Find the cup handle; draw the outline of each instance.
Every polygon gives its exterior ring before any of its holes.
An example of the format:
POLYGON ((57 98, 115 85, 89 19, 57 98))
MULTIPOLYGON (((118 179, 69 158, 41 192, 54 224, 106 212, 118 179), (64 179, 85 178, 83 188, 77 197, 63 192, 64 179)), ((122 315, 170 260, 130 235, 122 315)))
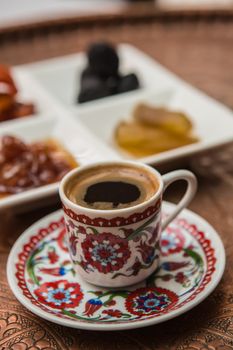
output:
POLYGON ((196 192, 197 188, 197 180, 195 175, 191 172, 187 170, 177 170, 168 173, 162 176, 163 184, 164 182, 164 186, 163 193, 169 185, 175 181, 180 180, 185 180, 187 183, 187 188, 185 193, 173 212, 166 218, 162 221, 162 230, 164 230, 167 226, 181 211, 184 208, 188 205, 194 196, 196 192))

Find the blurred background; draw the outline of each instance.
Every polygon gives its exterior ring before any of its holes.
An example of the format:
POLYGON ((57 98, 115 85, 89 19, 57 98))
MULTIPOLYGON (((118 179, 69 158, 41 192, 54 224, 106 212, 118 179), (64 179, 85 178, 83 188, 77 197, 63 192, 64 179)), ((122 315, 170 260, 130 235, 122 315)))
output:
POLYGON ((24 0, 0 0, 0 62, 11 65, 20 64, 85 50, 90 42, 105 39, 117 44, 121 42, 130 43, 149 54, 177 74, 188 81, 233 108, 233 102, 231 96, 231 85, 233 78, 232 68, 233 8, 233 0, 146 0, 142 1, 106 0, 44 0, 40 1, 24 0))
POLYGON ((0 15, 0 27, 4 28, 9 27, 12 25, 17 25, 55 19, 65 17, 86 16, 91 14, 118 13, 126 10, 131 4, 131 8, 135 3, 140 4, 150 4, 156 8, 165 9, 185 9, 197 8, 201 9, 208 8, 231 8, 233 4, 233 0, 140 0, 62 0, 45 0, 39 1, 23 0, 17 1, 19 0, 0 0, 0 6, 1 10, 0 15))

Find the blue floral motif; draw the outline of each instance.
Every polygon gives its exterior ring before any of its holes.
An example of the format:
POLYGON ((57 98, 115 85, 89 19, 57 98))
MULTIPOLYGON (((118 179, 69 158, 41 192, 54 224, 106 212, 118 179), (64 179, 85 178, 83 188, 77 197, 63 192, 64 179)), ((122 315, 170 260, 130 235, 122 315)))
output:
MULTIPOLYGON (((102 233, 93 235, 87 235, 85 239, 81 244, 81 247, 83 252, 83 256, 82 260, 88 262, 88 269, 89 271, 89 266, 105 274, 115 272, 113 271, 118 271, 125 265, 131 254, 127 241, 111 233, 107 232, 102 233)), ((83 262, 80 266, 84 267, 83 262)))
POLYGON ((141 316, 145 316, 149 315, 158 314, 164 310, 169 308, 176 304, 178 300, 178 296, 173 292, 169 290, 156 287, 149 288, 141 288, 134 291, 130 293, 126 300, 125 304, 127 311, 134 315, 141 316))
POLYGON ((58 289, 50 290, 48 292, 47 297, 47 301, 50 302, 55 303, 53 304, 60 306, 63 302, 68 303, 70 299, 70 294, 69 290, 66 290, 62 288, 56 288, 58 289), (61 298, 58 298, 58 296, 61 296, 61 298))
POLYGON ((92 252, 93 256, 97 261, 101 262, 102 265, 107 266, 108 263, 114 264, 114 260, 115 260, 115 262, 118 257, 116 250, 115 248, 104 243, 101 244, 97 245, 93 248, 92 252))
POLYGON ((152 309, 162 310, 169 302, 169 300, 166 295, 163 295, 159 296, 152 292, 151 292, 140 296, 140 297, 135 300, 135 303, 138 310, 139 312, 140 310, 143 312, 150 313, 152 309))

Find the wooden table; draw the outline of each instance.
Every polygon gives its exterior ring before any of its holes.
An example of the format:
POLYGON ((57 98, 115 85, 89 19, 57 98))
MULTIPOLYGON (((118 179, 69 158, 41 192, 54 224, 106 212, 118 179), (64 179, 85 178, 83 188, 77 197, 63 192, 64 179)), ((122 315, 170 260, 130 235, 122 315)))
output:
MULTIPOLYGON (((223 279, 215 291, 200 306, 173 320, 157 326, 123 332, 96 332, 68 329, 43 320, 29 312, 17 302, 9 288, 6 279, 6 262, 11 246, 22 231, 36 220, 58 208, 59 204, 21 215, 14 215, 9 212, 0 214, 0 262, 1 266, 0 283, 0 350, 7 350, 50 350, 58 350, 125 349, 163 350, 167 349, 186 350, 233 350, 233 245, 232 241, 233 221, 232 216, 233 204, 232 187, 228 177, 216 180, 209 175, 200 176, 196 167, 194 167, 199 179, 199 190, 190 208, 206 219, 214 226, 221 236, 226 249, 227 263, 223 279)), ((83 50, 88 42, 104 38, 115 43, 128 42, 143 50, 183 78, 229 106, 233 107, 232 87, 233 81, 233 14, 213 13, 202 14, 197 12, 176 15, 154 14, 149 13, 142 15, 127 17, 123 15, 100 21, 94 19, 87 21, 58 24, 39 28, 23 28, 0 34, 0 62, 16 64, 83 50)), ((167 197, 172 202, 179 198, 179 189, 171 188, 167 197)), ((186 165, 192 168, 194 163, 186 165)))

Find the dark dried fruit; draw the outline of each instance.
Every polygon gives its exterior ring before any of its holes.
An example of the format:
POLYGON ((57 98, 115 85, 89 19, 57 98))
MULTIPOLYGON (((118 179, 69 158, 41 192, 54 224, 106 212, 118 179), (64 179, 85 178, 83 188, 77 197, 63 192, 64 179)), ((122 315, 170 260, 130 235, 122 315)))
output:
POLYGON ((89 49, 87 53, 88 57, 88 65, 83 71, 80 78, 81 84, 81 90, 78 96, 77 101, 81 103, 129 91, 139 88, 139 82, 135 74, 130 74, 122 77, 118 71, 119 65, 119 59, 116 51, 113 46, 106 43, 97 43, 92 45, 89 49))
POLYGON ((89 66, 94 73, 99 75, 103 77, 113 76, 118 74, 119 63, 119 59, 117 53, 115 49, 112 45, 102 42, 104 43, 96 43, 90 46, 87 53, 89 66))
POLYGON ((119 83, 118 88, 118 93, 122 93, 134 90, 139 88, 139 81, 137 77, 134 73, 133 73, 122 77, 119 83))
POLYGON ((86 78, 78 97, 78 102, 81 103, 87 102, 93 100, 105 97, 111 95, 110 90, 108 86, 98 78, 86 78))

